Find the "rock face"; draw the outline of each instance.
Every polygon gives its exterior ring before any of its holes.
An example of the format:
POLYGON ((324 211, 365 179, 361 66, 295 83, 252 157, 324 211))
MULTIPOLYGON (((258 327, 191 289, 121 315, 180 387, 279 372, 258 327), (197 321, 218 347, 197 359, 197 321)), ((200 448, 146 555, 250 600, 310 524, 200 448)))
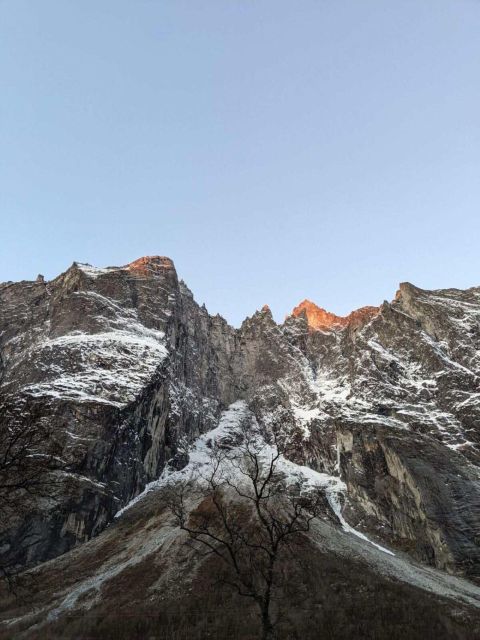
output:
POLYGON ((0 429, 7 430, 11 424, 48 424, 50 436, 44 447, 47 453, 54 445, 60 462, 51 495, 29 502, 26 519, 3 531, 1 549, 16 550, 18 563, 37 563, 59 555, 96 535, 112 521, 115 513, 158 477, 170 459, 174 465, 186 464, 186 444, 216 425, 222 411, 236 400, 245 400, 259 423, 276 426, 295 444, 292 461, 340 478, 347 484, 342 516, 354 527, 422 562, 480 582, 480 289, 427 291, 402 283, 394 301, 377 308, 365 307, 342 319, 305 301, 279 326, 266 306, 235 329, 197 304, 168 258, 148 256, 123 267, 100 269, 76 263, 56 280, 0 284, 0 429))
POLYGON ((378 314, 379 309, 376 307, 364 307, 359 309, 344 317, 338 316, 327 311, 319 307, 309 300, 305 300, 294 308, 292 312, 293 317, 305 316, 309 327, 315 330, 327 330, 335 328, 339 328, 362 323, 378 314))
POLYGON ((52 443, 61 449, 61 465, 49 499, 44 499, 30 509, 28 516, 9 543, 18 550, 21 562, 39 561, 58 555, 104 528, 118 509, 160 473, 167 459, 175 453, 179 440, 210 428, 223 404, 231 401, 234 390, 229 377, 228 353, 234 332, 222 318, 212 318, 194 302, 191 293, 178 279, 172 262, 166 258, 144 258, 122 268, 96 269, 87 265, 73 264, 69 270, 48 284, 38 281, 2 285, 0 290, 1 429, 7 429, 11 420, 48 422, 52 443), (30 544, 33 534, 37 544, 30 544))

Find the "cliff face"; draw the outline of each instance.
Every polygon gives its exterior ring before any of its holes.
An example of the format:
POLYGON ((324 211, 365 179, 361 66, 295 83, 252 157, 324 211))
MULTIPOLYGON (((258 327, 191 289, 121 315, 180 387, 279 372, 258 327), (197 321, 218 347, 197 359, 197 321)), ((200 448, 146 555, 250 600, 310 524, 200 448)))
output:
POLYGON ((35 563, 58 555, 99 533, 112 519, 114 514, 161 474, 167 462, 178 468, 188 461, 188 443, 215 426, 222 412, 236 400, 244 400, 259 423, 277 426, 294 445, 292 461, 344 480, 343 517, 358 529, 426 563, 479 581, 480 577, 480 387, 480 289, 427 291, 403 283, 394 301, 377 308, 367 307, 341 319, 305 301, 279 326, 266 307, 235 329, 197 305, 168 258, 143 258, 125 267, 100 269, 76 263, 56 280, 0 284, 0 358, 1 386, 0 429, 8 429, 12 422, 49 425, 45 451, 55 450, 60 462, 50 496, 28 502, 27 517, 3 533, 2 549, 15 550, 21 563, 35 563))
POLYGON ((174 455, 181 437, 192 438, 212 426, 222 406, 234 399, 234 386, 229 362, 235 339, 233 331, 222 318, 212 318, 195 303, 189 290, 178 280, 173 264, 168 258, 144 258, 122 268, 96 269, 87 265, 74 264, 69 270, 51 282, 26 282, 2 285, 0 291, 0 348, 2 367, 1 402, 2 429, 8 429, 10 422, 48 424, 49 437, 44 451, 55 451, 61 462, 48 496, 29 505, 28 514, 15 531, 8 534, 10 548, 17 548, 20 562, 37 562, 57 555, 98 533, 110 521, 117 510, 160 473, 167 459, 174 455))

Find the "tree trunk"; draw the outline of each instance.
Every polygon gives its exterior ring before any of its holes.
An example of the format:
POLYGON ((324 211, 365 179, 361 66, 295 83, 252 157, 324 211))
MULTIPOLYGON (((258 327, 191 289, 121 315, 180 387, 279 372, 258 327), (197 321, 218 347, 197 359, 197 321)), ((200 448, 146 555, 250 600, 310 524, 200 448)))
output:
POLYGON ((271 622, 268 610, 262 610, 262 640, 273 640, 275 636, 274 635, 274 628, 271 622))
POLYGON ((273 640, 275 636, 274 627, 271 621, 270 616, 271 590, 272 590, 274 566, 276 561, 276 553, 277 549, 275 548, 275 552, 270 555, 268 571, 266 578, 266 587, 261 608, 262 630, 262 640, 273 640))

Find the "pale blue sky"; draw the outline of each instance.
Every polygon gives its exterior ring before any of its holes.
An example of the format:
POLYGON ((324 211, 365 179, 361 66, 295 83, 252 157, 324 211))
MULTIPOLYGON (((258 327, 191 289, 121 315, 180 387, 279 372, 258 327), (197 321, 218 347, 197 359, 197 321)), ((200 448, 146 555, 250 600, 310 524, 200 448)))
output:
POLYGON ((76 259, 101 266, 126 263, 144 254, 169 255, 198 300, 236 324, 267 302, 279 320, 305 296, 341 315, 359 306, 393 298, 399 281, 408 280, 426 288, 480 285, 480 2, 471 0, 0 0, 0 280, 33 279, 39 271, 52 278, 76 259))

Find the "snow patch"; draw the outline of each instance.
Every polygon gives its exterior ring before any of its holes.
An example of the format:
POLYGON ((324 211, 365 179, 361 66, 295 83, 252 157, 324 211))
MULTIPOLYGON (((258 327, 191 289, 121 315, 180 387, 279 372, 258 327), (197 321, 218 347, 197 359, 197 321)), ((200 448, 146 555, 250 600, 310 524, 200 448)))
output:
MULTIPOLYGON (((115 518, 119 517, 151 492, 183 480, 196 479, 202 479, 203 471, 207 471, 211 464, 211 453, 213 444, 229 444, 234 454, 236 434, 241 426, 248 420, 253 430, 257 426, 255 417, 250 411, 246 402, 242 400, 234 403, 222 414, 217 427, 199 437, 194 443, 189 451, 189 462, 181 471, 172 471, 166 468, 159 479, 148 484, 143 491, 115 514, 115 518)), ((356 536, 390 555, 394 555, 391 551, 372 541, 366 536, 349 525, 342 515, 340 496, 346 494, 347 488, 344 482, 338 477, 316 471, 308 467, 297 464, 287 459, 282 454, 277 463, 277 469, 284 474, 287 484, 294 482, 300 482, 305 488, 320 489, 324 491, 330 506, 340 522, 343 530, 356 536)), ((240 480, 239 471, 235 465, 230 465, 227 456, 222 462, 223 468, 222 475, 229 477, 236 476, 240 480)), ((263 441, 258 452, 260 456, 269 462, 275 454, 275 449, 263 441)))
POLYGON ((167 355, 167 350, 163 342, 164 333, 141 326, 139 331, 114 330, 95 334, 76 332, 52 339, 48 339, 38 345, 32 355, 40 361, 46 363, 54 360, 55 364, 46 365, 46 380, 41 383, 26 385, 22 391, 34 397, 50 397, 81 402, 97 402, 118 407, 123 407, 134 399, 155 372, 167 355))

